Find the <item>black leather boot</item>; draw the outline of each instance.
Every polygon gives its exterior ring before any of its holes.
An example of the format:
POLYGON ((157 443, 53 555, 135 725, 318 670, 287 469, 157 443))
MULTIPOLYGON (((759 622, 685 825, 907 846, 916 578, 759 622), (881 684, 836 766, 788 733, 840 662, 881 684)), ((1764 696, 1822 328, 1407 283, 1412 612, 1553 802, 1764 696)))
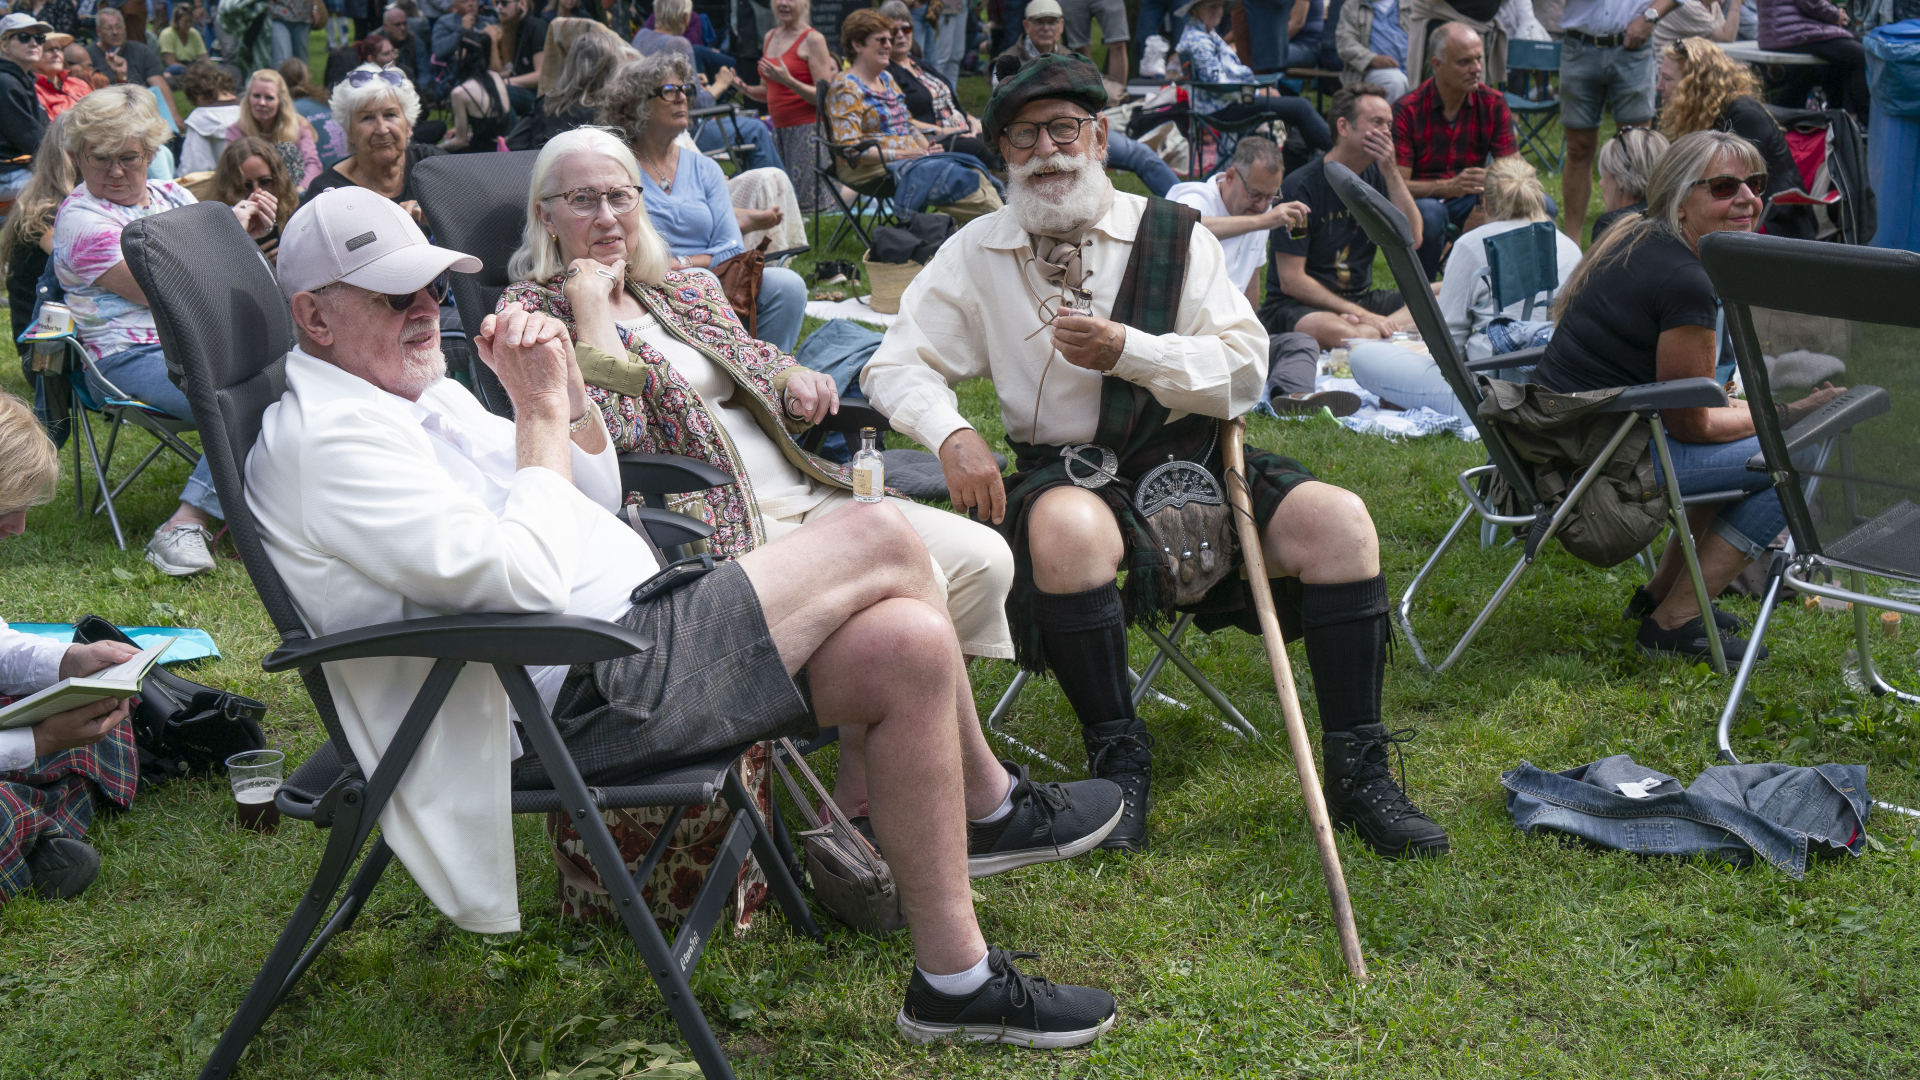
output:
POLYGON ((1102 723, 1083 725, 1083 738, 1088 754, 1088 772, 1091 777, 1109 780, 1121 788, 1125 807, 1119 822, 1100 845, 1102 849, 1144 853, 1148 846, 1147 816, 1150 810, 1151 738, 1143 721, 1135 717, 1102 723))
POLYGON ((1365 724, 1346 731, 1332 731, 1323 733, 1324 768, 1323 789, 1334 827, 1354 829, 1377 854, 1397 858, 1444 854, 1449 851, 1448 835, 1410 800, 1388 767, 1388 748, 1412 740, 1412 729, 1389 733, 1384 724, 1365 724))

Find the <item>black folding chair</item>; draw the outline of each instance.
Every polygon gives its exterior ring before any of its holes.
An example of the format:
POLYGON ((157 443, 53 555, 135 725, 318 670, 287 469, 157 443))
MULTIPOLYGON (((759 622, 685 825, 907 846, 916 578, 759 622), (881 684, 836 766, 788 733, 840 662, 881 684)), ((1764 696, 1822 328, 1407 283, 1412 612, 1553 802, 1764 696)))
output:
MULTIPOLYGON (((1456 349, 1431 289, 1415 288, 1402 291, 1412 317, 1440 371, 1470 415, 1488 453, 1488 464, 1463 470, 1456 479, 1469 503, 1402 595, 1395 615, 1420 665, 1440 673, 1455 663, 1535 560, 1540 550, 1561 528, 1635 424, 1647 423, 1667 485, 1668 517, 1681 544, 1697 596, 1707 595, 1684 507, 1744 498, 1745 492, 1711 492, 1683 497, 1671 479, 1675 474, 1659 409, 1725 406, 1725 393, 1712 378, 1692 378, 1627 387, 1602 410, 1622 417, 1609 441, 1556 508, 1548 507, 1536 489, 1532 470, 1524 463, 1499 424, 1479 417, 1478 407, 1482 399, 1476 372, 1535 364, 1544 350, 1523 350, 1468 363, 1456 349), (1491 526, 1526 529, 1522 554, 1503 582, 1445 658, 1435 666, 1414 632, 1410 616, 1416 594, 1470 520, 1476 516, 1491 526), (1490 482, 1496 474, 1517 494, 1527 513, 1505 514, 1487 500, 1490 482)), ((1328 161, 1325 172, 1344 204, 1384 255, 1397 281, 1425 282, 1406 218, 1381 194, 1342 165, 1328 161)), ((1724 652, 1713 618, 1705 618, 1715 672, 1726 672, 1724 652)))
POLYGON ((329 941, 352 925, 392 857, 384 839, 376 843, 330 911, 379 815, 418 749, 461 669, 469 662, 492 665, 554 787, 512 792, 514 813, 564 812, 578 829, 643 963, 703 1072, 712 1079, 734 1075, 690 989, 689 979, 749 851, 759 859, 776 900, 794 928, 816 939, 821 935, 778 847, 734 767, 746 746, 662 770, 617 787, 586 787, 527 673, 527 667, 595 662, 649 649, 649 640, 613 623, 567 615, 462 615, 379 624, 313 639, 266 551, 249 509, 243 463, 259 432, 264 411, 285 390, 285 354, 293 342, 290 314, 264 261, 223 205, 204 202, 135 222, 122 236, 129 267, 149 298, 167 358, 182 370, 234 542, 283 643, 262 662, 267 671, 299 670, 330 739, 289 777, 275 800, 282 814, 333 830, 315 878, 200 1074, 205 1079, 228 1077, 254 1035, 329 941), (426 657, 435 664, 378 763, 356 760, 331 700, 321 664, 368 657, 426 657), (686 808, 719 798, 736 810, 708 878, 670 947, 639 891, 667 849, 686 808), (605 808, 672 808, 658 838, 631 877, 599 811, 605 808))
MULTIPOLYGON (((1872 693, 1920 705, 1920 695, 1889 684, 1873 661, 1875 610, 1920 618, 1920 604, 1896 594, 1920 585, 1920 408, 1883 389, 1910 387, 1920 348, 1920 254, 1744 233, 1713 233, 1702 239, 1699 254, 1723 303, 1761 450, 1746 467, 1771 475, 1787 521, 1790 544, 1774 561, 1751 641, 1757 646, 1768 631, 1784 588, 1851 603, 1859 678, 1872 693), (1789 429, 1782 430, 1766 358, 1804 347, 1843 359, 1847 391, 1789 429), (1882 583, 1870 591, 1868 578, 1882 583)), ((1734 680, 1716 732, 1719 754, 1737 764, 1730 729, 1753 667, 1751 647, 1734 680)), ((1883 807, 1919 817, 1915 811, 1879 802, 1883 807)))

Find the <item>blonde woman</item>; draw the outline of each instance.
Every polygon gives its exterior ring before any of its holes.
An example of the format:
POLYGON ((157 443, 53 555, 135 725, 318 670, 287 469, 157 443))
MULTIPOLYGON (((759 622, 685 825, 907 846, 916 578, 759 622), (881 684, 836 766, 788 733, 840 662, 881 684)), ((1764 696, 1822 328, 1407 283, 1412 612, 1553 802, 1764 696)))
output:
POLYGON ((1801 184, 1800 174, 1780 127, 1761 101, 1761 89, 1748 64, 1734 60, 1709 40, 1696 37, 1679 41, 1661 53, 1657 87, 1663 102, 1658 118, 1658 130, 1670 141, 1700 130, 1730 132, 1746 139, 1760 151, 1769 175, 1763 201, 1801 184))
POLYGON ((1589 244, 1597 245, 1608 228, 1619 219, 1646 211, 1647 206, 1645 194, 1654 165, 1669 146, 1669 139, 1650 128, 1625 128, 1602 147, 1597 158, 1604 212, 1593 222, 1589 244))
MULTIPOLYGON (((101 799, 124 810, 134 801, 137 773, 134 739, 125 724, 132 699, 109 699, 49 717, 31 726, 0 730, 0 904, 29 891, 42 899, 66 899, 83 891, 98 874, 100 856, 82 838, 101 799)), ((25 533, 27 509, 52 499, 59 470, 57 453, 26 402, 0 391, 0 539, 25 533)), ((65 678, 90 674, 130 658, 137 650, 122 643, 70 644, 16 631, 0 622, 0 693, 22 698, 65 678)))
POLYGON ((290 175, 296 178, 295 187, 303 192, 322 170, 317 148, 317 136, 312 126, 298 111, 290 88, 279 72, 271 68, 255 71, 250 79, 237 122, 228 130, 227 139, 231 141, 243 135, 260 137, 275 145, 290 175))
POLYGON ((52 248, 53 225, 58 207, 78 182, 72 160, 61 147, 65 112, 48 125, 35 158, 34 173, 18 195, 0 230, 0 265, 6 269, 11 325, 17 334, 29 326, 35 306, 37 282, 46 271, 52 248))

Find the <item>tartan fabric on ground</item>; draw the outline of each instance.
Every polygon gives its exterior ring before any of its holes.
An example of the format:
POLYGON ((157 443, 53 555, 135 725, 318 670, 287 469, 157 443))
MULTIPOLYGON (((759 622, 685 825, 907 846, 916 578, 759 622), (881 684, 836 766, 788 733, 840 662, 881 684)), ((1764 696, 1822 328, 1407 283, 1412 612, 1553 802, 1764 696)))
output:
POLYGON ((44 835, 83 839, 93 819, 96 797, 101 796, 122 809, 132 806, 137 784, 137 757, 130 725, 121 723, 99 743, 38 759, 31 770, 0 773, 0 904, 17 894, 29 884, 25 857, 44 835))
POLYGON ((1433 79, 1428 79, 1394 106, 1394 138, 1397 165, 1412 168, 1411 179, 1418 181, 1446 179, 1470 167, 1486 167, 1491 157, 1505 157, 1517 152, 1511 114, 1501 94, 1483 84, 1469 94, 1453 124, 1447 122, 1439 90, 1433 79))

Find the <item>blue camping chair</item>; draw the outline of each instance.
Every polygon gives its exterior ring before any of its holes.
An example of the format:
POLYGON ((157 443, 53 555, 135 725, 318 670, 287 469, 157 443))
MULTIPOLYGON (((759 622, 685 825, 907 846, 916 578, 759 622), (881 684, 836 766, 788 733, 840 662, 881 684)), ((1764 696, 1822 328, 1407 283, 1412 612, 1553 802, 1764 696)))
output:
MULTIPOLYGON (((1560 107, 1557 95, 1547 101, 1534 101, 1510 90, 1505 93, 1505 100, 1514 119, 1520 152, 1526 154, 1531 150, 1533 162, 1543 170, 1559 172, 1564 166, 1565 142, 1563 134, 1557 146, 1548 136, 1549 127, 1558 119, 1560 107)), ((1561 60, 1560 42, 1544 42, 1510 39, 1507 44, 1507 68, 1510 78, 1515 72, 1524 75, 1536 72, 1558 73, 1561 60)))
POLYGON ((1501 309, 1524 300, 1522 319, 1532 320, 1536 302, 1544 308, 1550 305, 1560 280, 1557 265, 1557 231, 1551 222, 1537 222, 1484 239, 1488 265, 1486 270, 1496 305, 1501 309))

